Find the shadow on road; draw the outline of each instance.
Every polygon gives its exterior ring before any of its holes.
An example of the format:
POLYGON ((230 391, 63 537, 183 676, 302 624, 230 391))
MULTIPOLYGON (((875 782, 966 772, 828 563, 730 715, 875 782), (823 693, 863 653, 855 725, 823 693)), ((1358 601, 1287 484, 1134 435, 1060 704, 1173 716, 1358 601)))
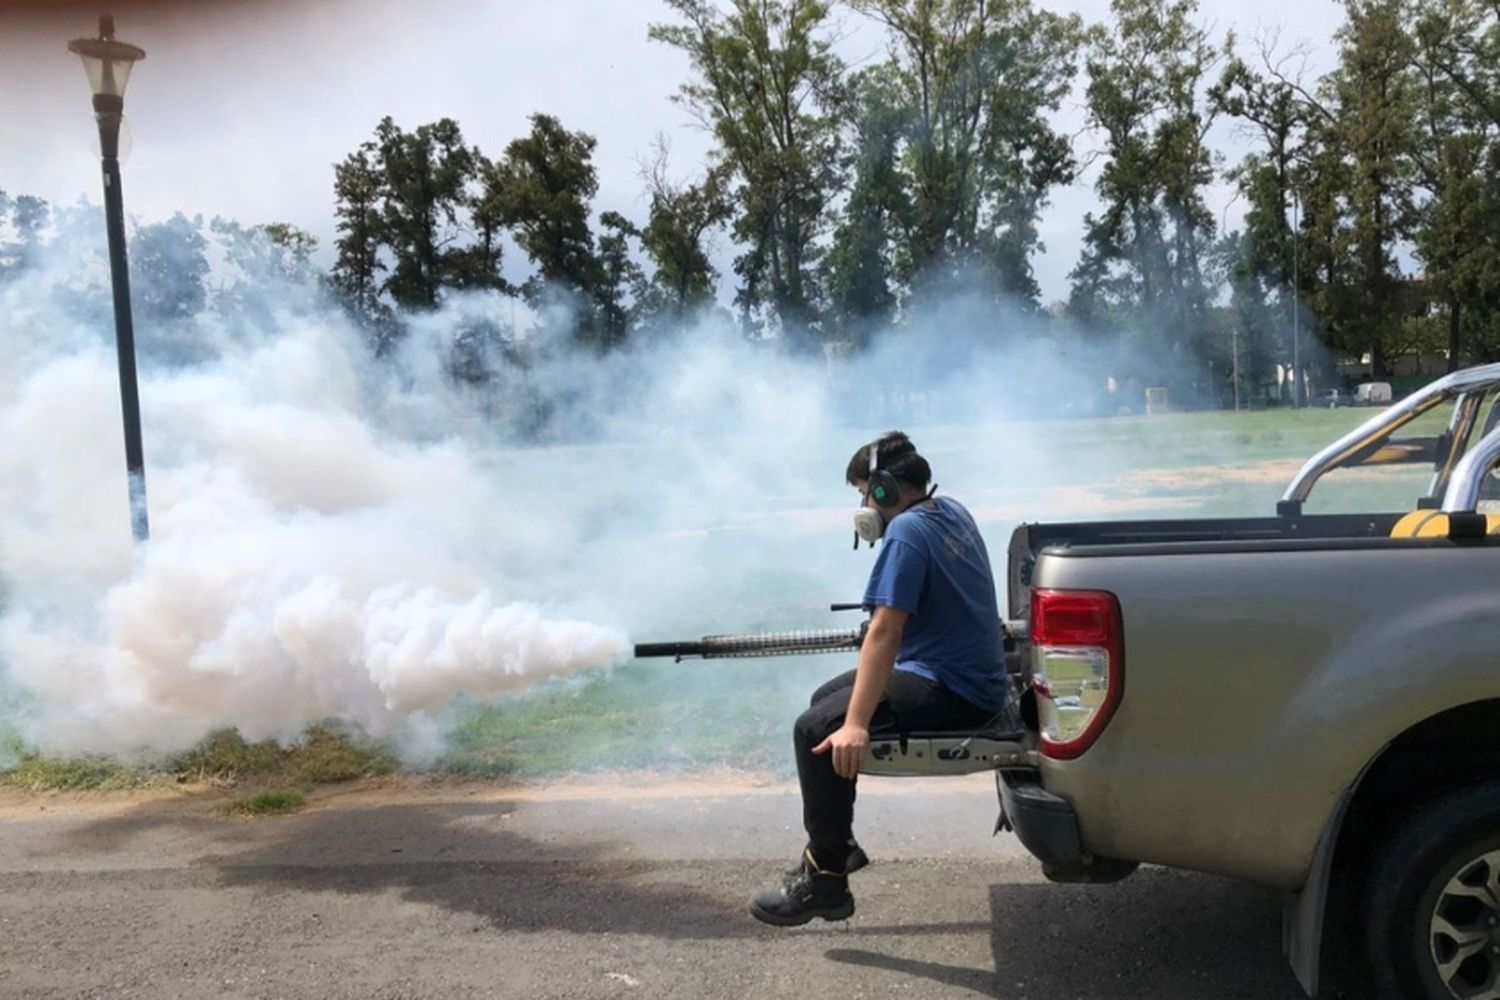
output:
POLYGON ((692 871, 652 862, 609 859, 610 842, 569 839, 564 858, 537 840, 495 828, 510 806, 487 804, 397 805, 332 811, 302 817, 285 827, 285 836, 249 851, 208 859, 219 869, 223 885, 365 895, 398 891, 404 900, 470 913, 506 931, 555 930, 587 934, 633 933, 666 939, 720 939, 754 934, 740 909, 692 884, 692 871))
MULTIPOLYGON (((665 940, 775 940, 786 932, 756 923, 745 910, 749 891, 773 876, 774 867, 726 881, 724 861, 664 862, 659 839, 644 860, 631 859, 641 830, 616 830, 621 824, 660 825, 660 811, 600 810, 584 804, 537 819, 512 801, 405 803, 336 808, 252 821, 228 821, 191 813, 162 814, 151 809, 96 821, 61 836, 46 852, 105 854, 128 866, 134 860, 153 867, 164 855, 198 869, 211 869, 222 887, 372 897, 394 892, 402 899, 476 917, 495 928, 512 932, 558 931, 602 935, 637 934, 665 940)), ((851 928, 866 938, 924 939, 934 935, 988 933, 989 921, 851 928)))
POLYGON ((157 831, 203 839, 213 839, 227 828, 223 822, 203 816, 173 812, 132 812, 95 821, 81 828, 64 834, 49 846, 33 852, 42 856, 63 857, 81 852, 109 854, 122 850, 133 840, 157 831))
POLYGON ((213 821, 195 815, 112 817, 60 838, 59 848, 115 855, 119 864, 190 858, 186 867, 211 871, 218 885, 271 894, 334 893, 373 901, 385 895, 478 919, 475 930, 645 936, 665 941, 770 943, 774 950, 822 955, 835 968, 852 966, 885 972, 879 979, 916 997, 953 989, 1004 1000, 1026 997, 1177 1000, 1300 1000, 1302 995, 1280 953, 1280 899, 1276 894, 1227 880, 1149 867, 1116 886, 1079 886, 1007 882, 989 885, 989 920, 839 926, 837 947, 819 931, 787 933, 763 928, 744 912, 744 886, 761 881, 726 860, 674 863, 661 812, 654 807, 533 811, 509 802, 406 803, 337 808, 252 822, 213 821), (988 937, 989 961, 974 954, 988 937), (725 884, 728 868, 736 868, 735 885, 725 884))
POLYGON ((1303 995, 1280 952, 1280 899, 1273 893, 1222 879, 1159 869, 1145 869, 1121 883, 1099 887, 1043 884, 997 885, 991 888, 993 970, 948 965, 870 950, 839 948, 824 953, 832 961, 890 971, 1000 999, 1032 994, 1057 997, 1122 998, 1154 997, 1158 1000, 1205 1000, 1209 998, 1253 998, 1257 1000, 1299 1000, 1303 995))

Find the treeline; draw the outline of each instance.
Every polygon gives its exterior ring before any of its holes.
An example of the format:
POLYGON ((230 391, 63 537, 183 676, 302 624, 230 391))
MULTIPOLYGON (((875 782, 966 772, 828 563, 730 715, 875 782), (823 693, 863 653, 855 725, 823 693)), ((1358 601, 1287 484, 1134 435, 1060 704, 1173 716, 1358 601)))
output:
POLYGON ((1069 324, 1116 353, 1116 374, 1175 377, 1200 398, 1227 399, 1236 372, 1246 393, 1289 378, 1299 327, 1326 380, 1333 356, 1370 357, 1377 377, 1405 353, 1446 354, 1449 366, 1500 357, 1500 239, 1496 130, 1500 120, 1500 23, 1495 6, 1472 0, 1345 0, 1334 69, 1313 80, 1297 75, 1298 51, 1209 34, 1191 0, 1113 0, 1109 22, 1093 26, 1019 0, 848 0, 845 11, 823 0, 664 0, 668 15, 649 35, 687 55, 693 72, 675 98, 715 139, 711 158, 699 178, 674 185, 662 156, 650 172, 648 217, 639 227, 614 211, 594 215, 593 140, 543 114, 494 161, 467 145, 448 119, 407 133, 388 120, 337 168, 338 285, 364 312, 433 306, 445 287, 495 287, 528 297, 562 296, 573 306, 578 340, 604 348, 713 303, 720 280, 732 281, 734 308, 747 335, 775 337, 793 350, 868 343, 957 292, 990 297, 996 308, 1069 324), (1066 301, 1044 307, 1032 269, 1050 196, 1077 178, 1090 158, 1097 197, 1066 301), (852 11, 879 26, 887 43, 885 60, 851 70, 835 51, 835 15, 852 11), (500 233, 509 233, 535 269, 526 286, 508 290, 500 275, 500 233), (1221 232, 1206 193, 1223 179, 1237 186, 1244 226, 1221 232), (731 276, 714 273, 704 241, 723 228, 738 251, 731 276), (1083 105, 1088 133, 1078 139, 1059 130, 1065 100, 1083 105), (1212 141, 1234 129, 1253 150, 1230 163, 1212 141))
POLYGON ((435 309, 447 290, 490 289, 524 297, 537 310, 563 312, 577 342, 601 349, 616 347, 641 325, 675 321, 712 301, 714 276, 702 244, 705 232, 729 216, 727 195, 715 176, 691 188, 674 187, 667 177, 664 153, 655 167, 649 221, 640 228, 615 211, 602 212, 594 228, 592 202, 598 186, 593 137, 568 130, 553 116, 534 114, 529 134, 511 142, 494 160, 466 142, 457 122, 447 118, 407 131, 386 117, 369 140, 334 167, 338 239, 331 281, 360 315, 389 332, 394 308, 406 311, 435 309), (534 271, 527 281, 514 288, 502 276, 503 233, 525 252, 534 271), (647 281, 632 244, 638 244, 655 264, 652 278, 647 281))
MULTIPOLYGON (((643 170, 647 206, 641 219, 596 204, 595 139, 542 112, 493 158, 470 142, 451 118, 406 129, 389 118, 333 169, 337 237, 327 283, 387 348, 401 336, 405 319, 472 288, 516 296, 579 344, 602 352, 721 307, 721 288, 743 333, 801 352, 856 351, 893 332, 918 328, 928 307, 964 296, 995 316, 984 338, 1076 331, 1118 379, 1173 384, 1175 399, 1221 402, 1287 381, 1295 354, 1326 384, 1336 358, 1370 356, 1377 377, 1406 354, 1446 355, 1448 367, 1500 357, 1500 8, 1474 0, 1344 0, 1333 69, 1315 79, 1299 75, 1300 53, 1265 40, 1216 36, 1200 23, 1194 0, 1113 0, 1107 23, 1091 24, 1017 0, 666 0, 649 37, 686 55, 691 68, 674 99, 713 139, 711 156, 684 179, 659 146, 643 170), (1087 172, 1097 196, 1065 301, 1044 304, 1032 269, 1052 196, 1087 172), (884 38, 884 57, 852 68, 834 45, 840 18, 862 17, 884 38), (1207 194, 1225 180, 1235 186, 1244 224, 1223 232, 1207 194), (506 247, 526 255, 530 277, 514 288, 503 276, 506 247), (734 247, 732 274, 716 273, 710 251, 716 238, 734 247), (1252 151, 1232 163, 1218 147, 1232 132, 1252 151), (1061 124, 1073 107, 1083 109, 1081 135, 1061 124)), ((311 238, 282 225, 242 231, 282 268, 307 268, 311 238)), ((14 239, 0 246, 0 269, 17 267, 36 222, 36 200, 0 201, 14 239)), ((194 302, 190 287, 167 297, 181 310, 194 302)))
MULTIPOLYGON (((318 244, 310 233, 282 222, 248 227, 220 217, 209 220, 177 213, 163 221, 131 225, 128 242, 133 313, 142 332, 136 347, 145 356, 169 362, 188 361, 213 351, 191 326, 206 319, 214 322, 230 337, 262 336, 277 306, 288 304, 288 289, 300 289, 310 302, 322 295, 328 282, 311 260, 318 244)), ((0 189, 0 291, 28 273, 41 275, 36 290, 46 298, 23 302, 17 319, 35 324, 39 317, 113 330, 104 219, 99 207, 82 202, 58 206, 31 195, 12 196, 0 189)))

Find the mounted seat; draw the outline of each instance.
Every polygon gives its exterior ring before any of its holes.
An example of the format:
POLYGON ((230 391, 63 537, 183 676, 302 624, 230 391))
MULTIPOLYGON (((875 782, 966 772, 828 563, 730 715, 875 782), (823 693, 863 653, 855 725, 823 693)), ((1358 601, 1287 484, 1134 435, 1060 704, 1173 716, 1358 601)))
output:
POLYGON ((1015 699, 1010 699, 1002 713, 982 728, 950 731, 874 731, 861 768, 861 774, 884 776, 941 776, 966 774, 1003 768, 1028 766, 1032 759, 1034 740, 1023 725, 1015 699))

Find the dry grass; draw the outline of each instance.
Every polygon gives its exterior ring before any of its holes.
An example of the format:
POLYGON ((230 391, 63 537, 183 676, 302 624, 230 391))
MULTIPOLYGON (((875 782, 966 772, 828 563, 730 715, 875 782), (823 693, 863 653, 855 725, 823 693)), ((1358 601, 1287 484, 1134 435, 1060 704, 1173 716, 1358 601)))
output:
POLYGON ((284 746, 271 739, 250 743, 233 729, 214 732, 189 751, 172 758, 143 757, 134 759, 101 756, 55 757, 23 752, 16 755, 14 766, 0 770, 0 784, 29 791, 78 790, 117 790, 173 783, 236 786, 244 783, 280 786, 314 786, 389 774, 396 770, 396 759, 383 744, 370 741, 334 723, 311 726, 299 740, 284 746))

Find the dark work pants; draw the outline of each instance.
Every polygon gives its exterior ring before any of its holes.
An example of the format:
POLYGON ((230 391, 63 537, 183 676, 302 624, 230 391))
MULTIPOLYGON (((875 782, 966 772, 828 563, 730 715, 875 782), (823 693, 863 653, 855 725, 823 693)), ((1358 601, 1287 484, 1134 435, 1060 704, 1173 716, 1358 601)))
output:
MULTIPOLYGON (((822 685, 812 696, 810 707, 797 719, 794 730, 794 743, 804 811, 804 824, 818 866, 840 871, 852 836, 856 781, 840 777, 833 769, 831 750, 817 755, 811 750, 843 725, 851 697, 856 671, 851 670, 822 685)), ((894 669, 868 726, 872 733, 953 730, 981 727, 993 715, 935 682, 907 671, 894 669)))

